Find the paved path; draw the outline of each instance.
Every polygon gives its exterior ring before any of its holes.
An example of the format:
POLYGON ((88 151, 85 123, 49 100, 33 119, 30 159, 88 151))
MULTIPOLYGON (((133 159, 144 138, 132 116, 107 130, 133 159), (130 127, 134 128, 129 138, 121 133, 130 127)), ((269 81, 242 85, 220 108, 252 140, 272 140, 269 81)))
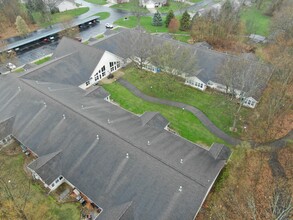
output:
MULTIPOLYGON (((187 105, 188 104, 173 101, 167 100, 162 99, 149 96, 143 93, 139 90, 133 85, 127 81, 121 78, 117 80, 119 83, 128 89, 134 94, 142 99, 147 101, 165 105, 167 105, 184 109, 194 114, 194 116, 198 118, 207 129, 216 136, 228 143, 232 145, 235 145, 240 144, 241 140, 230 136, 225 133, 213 124, 203 112, 193 106, 187 105)), ((286 146, 288 141, 293 139, 293 131, 291 131, 285 136, 275 141, 261 144, 257 144, 251 141, 250 142, 253 147, 269 146, 275 148, 279 148, 284 147, 286 146)))
POLYGON ((119 79, 118 82, 128 89, 137 96, 147 101, 162 104, 180 108, 184 109, 194 114, 203 124, 209 131, 226 142, 232 145, 236 145, 240 143, 242 141, 235 138, 231 137, 222 131, 217 127, 209 120, 205 114, 198 109, 192 106, 183 103, 172 101, 157 98, 149 96, 144 94, 140 91, 134 86, 127 81, 123 79, 119 79))

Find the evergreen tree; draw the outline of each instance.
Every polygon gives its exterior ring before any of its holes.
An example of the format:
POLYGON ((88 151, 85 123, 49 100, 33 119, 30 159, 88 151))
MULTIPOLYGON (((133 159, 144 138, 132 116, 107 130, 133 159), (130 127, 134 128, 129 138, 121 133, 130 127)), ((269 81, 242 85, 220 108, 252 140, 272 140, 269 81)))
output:
POLYGON ((168 27, 170 22, 174 17, 175 19, 175 16, 173 12, 173 10, 170 10, 167 15, 166 18, 165 23, 166 27, 168 27))
POLYGON ((189 13, 186 11, 183 13, 181 20, 180 18, 180 30, 186 31, 190 29, 191 24, 190 17, 189 13))
POLYGON ((22 17, 21 16, 17 16, 15 24, 17 29, 19 33, 19 34, 24 36, 28 34, 29 33, 29 29, 26 23, 22 17))
POLYGON ((162 26, 163 24, 162 18, 159 12, 156 12, 153 17, 152 24, 154 26, 162 26))

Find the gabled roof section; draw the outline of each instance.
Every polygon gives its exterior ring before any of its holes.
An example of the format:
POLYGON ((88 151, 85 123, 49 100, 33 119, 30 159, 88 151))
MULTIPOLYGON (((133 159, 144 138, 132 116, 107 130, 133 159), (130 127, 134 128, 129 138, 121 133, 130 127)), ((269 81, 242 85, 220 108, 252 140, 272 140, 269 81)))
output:
POLYGON ((228 158, 229 158, 231 154, 231 150, 223 144, 213 143, 209 150, 209 151, 214 158, 218 160, 228 160, 228 158))
POLYGON ((13 130, 13 126, 15 119, 15 117, 11 117, 1 122, 0 123, 0 140, 1 140, 9 135, 11 135, 13 130))
POLYGON ((100 220, 116 219, 119 220, 133 220, 134 218, 133 214, 133 210, 132 201, 131 202, 127 202, 120 205, 118 205, 108 210, 103 211, 101 215, 99 217, 100 220))
POLYGON ((105 51, 88 46, 81 43, 75 40, 69 38, 63 37, 56 50, 52 56, 52 60, 45 64, 40 68, 33 69, 26 74, 22 76, 24 78, 38 81, 58 83, 71 85, 78 86, 88 80, 96 67, 100 61, 105 51))
POLYGON ((36 172, 45 182, 49 184, 53 182, 56 178, 62 174, 62 151, 58 151, 40 157, 33 161, 28 167, 36 172))
POLYGON ((142 124, 143 126, 147 125, 149 126, 158 128, 163 129, 169 124, 169 121, 165 118, 158 112, 145 112, 141 117, 142 124))
POLYGON ((103 98, 103 99, 109 96, 110 95, 103 87, 99 86, 92 86, 91 88, 87 89, 87 94, 86 92, 85 96, 90 96, 94 97, 103 98))

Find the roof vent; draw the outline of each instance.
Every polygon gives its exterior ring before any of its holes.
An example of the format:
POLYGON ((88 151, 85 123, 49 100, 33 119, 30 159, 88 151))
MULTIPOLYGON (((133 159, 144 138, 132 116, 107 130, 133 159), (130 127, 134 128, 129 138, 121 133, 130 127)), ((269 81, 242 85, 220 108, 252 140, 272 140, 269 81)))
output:
POLYGON ((150 146, 151 145, 150 141, 147 141, 147 145, 150 146))
POLYGON ((126 153, 126 157, 128 160, 129 156, 129 153, 126 153))
POLYGON ((178 191, 181 192, 182 192, 182 186, 179 186, 179 187, 178 191))
POLYGON ((64 113, 63 115, 63 119, 66 119, 66 117, 64 113))

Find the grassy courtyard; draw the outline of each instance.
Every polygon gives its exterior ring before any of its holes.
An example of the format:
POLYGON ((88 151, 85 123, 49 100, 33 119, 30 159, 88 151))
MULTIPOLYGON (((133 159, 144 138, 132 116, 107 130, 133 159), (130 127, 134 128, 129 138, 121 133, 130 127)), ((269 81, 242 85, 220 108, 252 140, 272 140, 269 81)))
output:
POLYGON ((132 112, 136 114, 142 114, 147 111, 152 111, 159 112, 171 122, 170 128, 174 130, 178 133, 183 137, 193 142, 199 143, 203 145, 210 146, 213 142, 224 143, 222 140, 216 137, 206 129, 198 119, 191 113, 178 108, 162 105, 145 101, 139 98, 133 94, 119 83, 104 84, 103 86, 111 95, 111 99, 118 103, 123 108, 132 112))
MULTIPOLYGON (((234 133, 229 130, 233 122, 233 114, 238 105, 232 102, 228 101, 225 96, 214 91, 207 91, 203 92, 191 87, 184 85, 184 79, 164 73, 157 74, 150 72, 138 70, 138 69, 133 67, 131 68, 126 68, 124 72, 126 73, 123 77, 134 85, 140 90, 144 93, 151 96, 169 100, 177 101, 191 105, 199 109, 206 114, 209 119, 219 128, 228 134, 238 137, 240 133, 234 133)), ((241 131, 241 127, 244 122, 245 115, 249 113, 248 109, 242 108, 242 120, 238 124, 239 131, 241 131)))
POLYGON ((56 220, 67 219, 79 219, 80 215, 80 208, 78 203, 68 203, 60 204, 51 196, 46 193, 42 187, 40 187, 39 183, 32 183, 29 187, 29 182, 30 180, 24 170, 24 164, 27 158, 21 151, 19 147, 15 142, 7 147, 3 148, 0 152, 0 219, 24 219, 23 216, 20 216, 19 209, 24 207, 23 211, 27 219, 52 219, 56 220), (23 206, 26 196, 27 198, 26 206, 23 206), (14 201, 12 200, 13 195, 14 201), (9 192, 12 196, 10 196, 9 192))

